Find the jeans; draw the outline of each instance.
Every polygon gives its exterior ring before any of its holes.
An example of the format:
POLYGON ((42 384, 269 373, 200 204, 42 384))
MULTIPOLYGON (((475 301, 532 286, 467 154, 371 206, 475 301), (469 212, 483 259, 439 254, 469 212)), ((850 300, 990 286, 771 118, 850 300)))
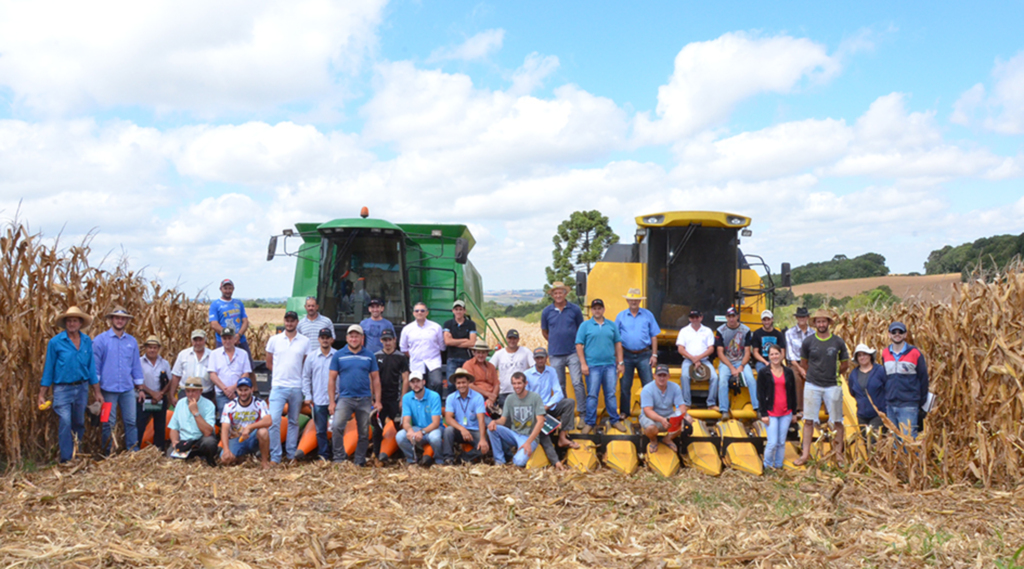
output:
POLYGON ((764 468, 782 468, 784 464, 786 437, 793 415, 789 413, 781 417, 769 417, 769 423, 767 427, 767 439, 764 452, 764 468))
POLYGON ((327 434, 329 427, 329 421, 330 417, 328 405, 314 405, 313 412, 313 418, 316 432, 318 456, 326 460, 331 460, 333 450, 328 439, 327 434))
POLYGON ((270 438, 270 458, 272 462, 279 463, 282 457, 281 430, 281 421, 285 404, 288 404, 288 421, 286 449, 286 456, 290 460, 295 458, 299 436, 299 427, 298 420, 304 397, 301 388, 290 388, 276 387, 271 389, 268 404, 272 422, 268 430, 270 438))
POLYGON ((425 375, 426 387, 436 392, 442 397, 442 401, 445 401, 444 374, 444 370, 440 367, 433 370, 429 370, 425 375))
POLYGON ((138 433, 136 424, 137 396, 134 388, 120 393, 102 390, 104 401, 113 403, 108 423, 102 424, 102 438, 101 447, 104 454, 109 455, 111 450, 111 430, 117 419, 118 407, 121 411, 125 437, 125 448, 131 451, 138 451, 138 433))
POLYGON ((469 440, 465 439, 459 429, 451 427, 444 428, 442 437, 443 441, 443 451, 442 455, 444 460, 449 462, 454 460, 457 454, 461 454, 462 450, 461 443, 471 443, 475 450, 479 443, 481 436, 481 430, 466 429, 470 434, 469 440))
MULTIPOLYGON (((516 451, 513 458, 513 464, 519 467, 525 467, 529 459, 525 451, 521 448, 528 438, 528 435, 522 435, 502 425, 497 425, 494 431, 487 431, 492 449, 495 464, 501 465, 506 464, 505 451, 506 447, 514 447, 516 451)), ((531 447, 531 452, 535 452, 539 441, 534 440, 531 447)))
POLYGON ((634 353, 623 350, 624 371, 620 381, 620 402, 619 409, 622 416, 627 417, 631 414, 632 402, 632 392, 634 369, 639 376, 642 387, 654 380, 650 364, 651 350, 647 349, 639 353, 634 353))
POLYGON ((447 384, 442 395, 442 400, 443 402, 447 400, 447 396, 455 391, 454 381, 451 378, 458 368, 462 367, 463 365, 468 359, 449 357, 446 364, 445 380, 447 384))
POLYGON ((373 408, 371 397, 353 398, 340 397, 337 402, 332 429, 333 443, 333 462, 341 462, 349 459, 345 449, 344 438, 345 428, 350 418, 354 415, 357 427, 358 439, 353 460, 354 464, 361 466, 365 465, 368 442, 368 430, 370 414, 373 408))
POLYGON ((916 437, 917 433, 918 413, 920 409, 916 406, 898 407, 888 406, 886 412, 888 417, 900 430, 905 435, 916 437))
POLYGON ((145 431, 151 418, 153 423, 153 435, 152 444, 164 452, 167 448, 166 431, 166 415, 168 407, 168 394, 162 398, 160 411, 148 412, 144 411, 144 403, 137 403, 136 409, 137 425, 138 432, 137 437, 140 444, 144 436, 145 431))
POLYGON ((585 423, 592 427, 596 425, 597 419, 598 397, 603 387, 605 399, 606 411, 612 423, 618 422, 620 418, 616 410, 616 365, 604 365, 602 366, 593 366, 589 367, 590 375, 586 379, 588 389, 585 410, 585 423))
MULTIPOLYGON (((407 432, 403 429, 399 429, 396 435, 396 443, 402 451, 408 463, 412 464, 416 462, 416 446, 408 437, 407 432)), ((419 445, 429 444, 434 451, 435 458, 439 458, 443 451, 443 427, 442 427, 425 434, 419 445)), ((423 430, 419 427, 413 427, 415 433, 423 430)))
MULTIPOLYGON (((720 363, 718 370, 718 374, 717 378, 711 381, 707 403, 708 407, 718 404, 722 410, 724 412, 730 409, 729 380, 732 374, 726 364, 720 363)), ((753 410, 757 410, 759 407, 756 382, 754 375, 749 364, 741 368, 741 374, 748 389, 753 410)))
POLYGON ((576 401, 585 400, 587 391, 582 375, 580 362, 577 353, 557 356, 553 355, 549 356, 550 365, 555 371, 564 395, 570 398, 566 383, 566 368, 568 370, 574 392, 573 396, 576 401))
POLYGON ((755 371, 758 372, 767 367, 769 367, 767 365, 761 362, 756 360, 752 360, 755 364, 755 371))
POLYGON ((215 419, 218 423, 220 422, 222 413, 224 408, 232 399, 230 399, 222 393, 216 393, 215 398, 216 398, 215 405, 215 419))
MULTIPOLYGON (((684 404, 688 407, 692 405, 690 380, 689 373, 692 362, 688 359, 684 358, 681 368, 680 387, 681 385, 684 404)), ((718 377, 713 366, 707 357, 700 362, 706 365, 710 371, 709 378, 709 382, 710 386, 715 386, 718 382, 718 377)), ((708 398, 712 397, 710 392, 708 398)))
POLYGON ((89 386, 88 381, 73 385, 67 384, 53 384, 53 411, 58 417, 58 437, 60 453, 60 462, 70 461, 73 456, 75 440, 81 441, 84 437, 85 423, 85 413, 88 402, 88 396, 89 386))

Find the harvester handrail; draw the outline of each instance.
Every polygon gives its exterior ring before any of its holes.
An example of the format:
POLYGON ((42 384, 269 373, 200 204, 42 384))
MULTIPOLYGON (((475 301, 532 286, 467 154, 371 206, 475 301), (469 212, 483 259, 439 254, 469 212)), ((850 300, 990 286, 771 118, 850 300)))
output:
POLYGON ((456 296, 461 299, 471 304, 482 317, 485 330, 485 340, 487 333, 493 332, 488 320, 494 321, 494 326, 498 329, 498 334, 495 335, 500 345, 501 334, 500 336, 501 328, 493 317, 489 319, 485 317, 482 309, 474 302, 472 298, 467 295, 465 291, 463 291, 456 296))

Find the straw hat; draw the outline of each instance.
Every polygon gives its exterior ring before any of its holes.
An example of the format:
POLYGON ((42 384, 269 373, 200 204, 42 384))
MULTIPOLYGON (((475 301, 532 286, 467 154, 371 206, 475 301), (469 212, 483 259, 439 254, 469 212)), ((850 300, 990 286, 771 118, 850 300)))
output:
POLYGON ((705 363, 701 363, 696 365, 692 365, 689 369, 689 377, 694 381, 706 381, 710 379, 711 370, 705 363))
POLYGON ((828 320, 831 326, 834 320, 833 316, 827 311, 823 309, 817 309, 811 316, 811 322, 819 318, 824 318, 828 320))
POLYGON ((143 345, 151 345, 162 346, 162 345, 159 339, 156 335, 149 335, 146 339, 143 345))
POLYGON ((476 342, 473 347, 473 350, 484 351, 491 351, 485 339, 478 336, 476 342))
POLYGON ((643 296, 639 288, 631 288, 626 292, 628 293, 622 297, 628 300, 645 300, 647 297, 643 296))
POLYGON ((124 317, 129 319, 133 319, 133 317, 124 307, 120 305, 116 305, 112 311, 104 317, 108 319, 115 316, 119 316, 124 317))
POLYGON ((459 377, 466 377, 471 382, 475 382, 475 377, 465 369, 460 367, 450 376, 449 380, 453 381, 459 377))
POLYGON ((66 312, 58 316, 55 320, 55 324, 64 329, 66 318, 71 317, 82 319, 82 329, 88 328, 93 321, 93 317, 80 310, 77 306, 72 306, 68 308, 66 312))
POLYGON ((570 289, 561 281, 556 281, 551 284, 548 293, 550 296, 551 292, 557 289, 562 289, 568 293, 570 289))

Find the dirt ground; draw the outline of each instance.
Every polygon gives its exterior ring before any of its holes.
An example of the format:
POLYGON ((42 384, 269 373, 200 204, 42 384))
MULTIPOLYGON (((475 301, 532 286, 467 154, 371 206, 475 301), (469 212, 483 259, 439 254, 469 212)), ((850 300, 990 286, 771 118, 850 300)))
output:
POLYGON ((949 301, 953 291, 952 287, 953 283, 960 282, 961 276, 958 272, 952 274, 912 276, 901 275, 832 281, 824 281, 794 286, 793 291, 795 295, 824 293, 837 298, 856 295, 883 285, 889 286, 895 295, 903 299, 915 296, 923 300, 949 301))
POLYGON ((997 492, 959 486, 913 494, 869 475, 814 471, 754 477, 731 470, 714 479, 686 468, 667 480, 642 469, 628 478, 605 469, 587 475, 480 465, 424 469, 399 465, 365 468, 306 462, 262 473, 254 463, 231 469, 171 461, 150 449, 100 462, 80 458, 66 466, 0 477, 0 567, 191 567, 222 568, 325 567, 726 567, 992 567, 1009 560, 1024 537, 1024 490, 997 492))

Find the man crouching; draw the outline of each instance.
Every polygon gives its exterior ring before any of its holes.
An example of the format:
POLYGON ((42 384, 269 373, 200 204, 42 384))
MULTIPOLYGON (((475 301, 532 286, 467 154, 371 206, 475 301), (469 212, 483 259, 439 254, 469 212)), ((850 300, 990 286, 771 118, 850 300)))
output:
POLYGON ((221 420, 221 433, 222 445, 221 462, 225 465, 232 465, 240 462, 241 458, 259 451, 262 469, 270 469, 269 427, 272 421, 267 404, 262 400, 254 398, 252 382, 248 377, 241 377, 236 385, 237 397, 225 405, 221 420))

